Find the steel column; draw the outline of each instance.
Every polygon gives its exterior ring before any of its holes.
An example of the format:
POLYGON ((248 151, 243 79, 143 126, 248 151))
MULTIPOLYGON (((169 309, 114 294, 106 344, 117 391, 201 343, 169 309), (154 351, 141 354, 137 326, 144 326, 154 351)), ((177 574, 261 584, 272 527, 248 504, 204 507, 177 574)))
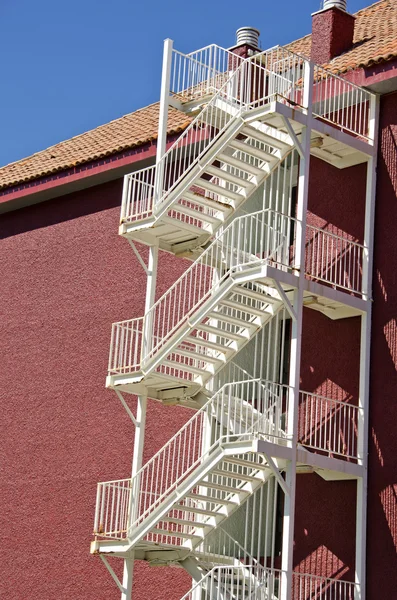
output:
POLYGON ((166 149, 168 112, 169 107, 170 85, 173 41, 167 38, 164 42, 162 73, 160 96, 159 119, 159 123, 157 144, 156 163, 157 166, 155 176, 155 192, 154 205, 158 202, 162 195, 164 170, 161 161, 166 149))
POLYGON ((308 198, 309 184, 310 150, 312 110, 313 75, 314 71, 313 62, 305 64, 304 105, 307 109, 307 125, 303 131, 302 136, 301 149, 303 154, 300 158, 297 203, 297 219, 295 249, 296 249, 295 264, 299 277, 298 289, 294 292, 293 307, 296 319, 292 321, 290 356, 289 384, 290 388, 287 412, 288 416, 287 433, 292 437, 293 459, 287 464, 286 475, 286 482, 290 492, 284 499, 283 535, 282 546, 282 570, 286 572, 285 583, 282 587, 282 600, 292 600, 293 551, 296 491, 296 451, 298 439, 298 419, 300 376, 302 330, 305 253, 305 244, 308 198))
MULTIPOLYGON (((359 408, 358 433, 358 450, 359 462, 364 468, 364 476, 357 481, 356 522, 355 600, 365 600, 366 594, 366 544, 367 510, 368 453, 369 417, 370 352, 371 334, 372 288, 375 207, 376 189, 376 159, 372 157, 367 162, 366 193, 364 242, 365 250, 363 259, 363 275, 362 284, 363 296, 367 301, 367 311, 361 318, 360 361, 359 396, 359 408)), ((379 98, 374 96, 371 101, 370 112, 370 133, 373 137, 375 148, 378 142, 379 98)))

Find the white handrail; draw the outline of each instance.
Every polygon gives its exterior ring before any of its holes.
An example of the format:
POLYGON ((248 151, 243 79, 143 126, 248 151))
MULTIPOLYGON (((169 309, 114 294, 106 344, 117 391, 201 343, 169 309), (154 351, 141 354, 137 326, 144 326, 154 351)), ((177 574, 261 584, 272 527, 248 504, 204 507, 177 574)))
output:
POLYGON ((313 279, 331 284, 341 289, 358 293, 364 294, 362 274, 364 256, 366 249, 364 245, 350 239, 345 235, 338 235, 311 225, 307 225, 306 234, 305 267, 305 274, 313 279))
POLYGON ((338 458, 342 457, 352 459, 363 458, 359 455, 358 446, 358 437, 359 415, 364 413, 362 409, 350 403, 336 400, 316 394, 300 391, 298 427, 298 440, 300 444, 311 449, 325 451, 329 454, 338 458))
POLYGON ((268 209, 236 218, 224 229, 201 255, 151 308, 144 318, 129 320, 113 324, 109 364, 109 374, 139 371, 140 365, 152 357, 205 301, 218 291, 232 273, 258 265, 270 262, 274 265, 288 267, 290 258, 287 235, 289 228, 289 218, 274 211, 268 209), (144 319, 148 319, 151 324, 152 334, 145 348, 142 343, 144 326, 144 319), (223 274, 217 282, 213 279, 214 268, 222 269, 223 274))
MULTIPOLYGON (((97 505, 94 532, 105 537, 121 538, 126 536, 128 521, 133 527, 141 522, 157 507, 209 456, 223 443, 258 438, 275 442, 286 439, 284 411, 287 405, 289 387, 271 382, 258 379, 249 381, 237 382, 226 384, 143 466, 133 479, 98 483, 97 505), (224 427, 209 448, 203 449, 202 432, 211 423, 211 431, 219 430, 219 424, 224 427), (127 507, 133 493, 136 518, 128 514, 127 507)), ((188 521, 192 520, 193 516, 189 509, 194 500, 186 498, 178 506, 175 517, 188 521)), ((173 536, 168 529, 162 537, 160 532, 153 541, 160 542, 173 536)), ((224 477, 225 481, 241 474, 241 471, 227 471, 224 477)), ((252 455, 251 462, 258 463, 258 455, 252 455)), ((216 505, 216 497, 211 499, 216 505)), ((194 529, 193 521, 190 529, 194 529)))

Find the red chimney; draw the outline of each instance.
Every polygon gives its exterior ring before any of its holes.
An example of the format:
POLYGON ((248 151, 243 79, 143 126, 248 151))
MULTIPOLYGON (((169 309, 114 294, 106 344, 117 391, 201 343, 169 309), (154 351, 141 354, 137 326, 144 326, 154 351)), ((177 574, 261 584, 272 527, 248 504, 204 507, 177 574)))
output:
POLYGON ((330 62, 333 58, 341 54, 352 47, 353 42, 355 17, 339 7, 340 2, 335 2, 325 1, 323 9, 317 12, 312 15, 312 35, 311 60, 318 64, 322 64, 330 62))

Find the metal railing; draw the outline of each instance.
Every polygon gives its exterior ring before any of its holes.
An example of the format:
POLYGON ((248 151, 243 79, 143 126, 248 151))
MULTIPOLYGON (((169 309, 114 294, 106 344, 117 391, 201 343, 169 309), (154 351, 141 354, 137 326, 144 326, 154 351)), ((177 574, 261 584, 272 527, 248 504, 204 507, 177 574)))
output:
POLYGON ((233 54, 213 46, 189 55, 175 53, 171 87, 179 94, 190 96, 196 87, 198 95, 213 89, 215 93, 211 100, 164 155, 158 165, 126 176, 125 191, 123 195, 122 219, 131 221, 145 218, 160 207, 188 171, 202 158, 205 153, 223 134, 229 126, 245 111, 249 111, 275 99, 292 105, 298 109, 305 109, 305 86, 311 85, 313 89, 313 115, 370 142, 370 113, 373 94, 339 77, 317 65, 313 67, 314 73, 308 68, 309 60, 280 47, 276 47, 241 61, 233 54), (307 81, 307 77, 313 77, 313 81, 307 81))
MULTIPOLYGON (((244 598, 248 600, 271 600, 282 597, 286 590, 288 578, 285 571, 267 568, 255 564, 237 567, 221 566, 215 567, 199 582, 194 585, 188 593, 183 596, 180 600, 194 600, 199 596, 201 600, 223 600, 227 598, 244 598)), ((294 572, 292 576, 293 587, 291 600, 354 600, 355 590, 359 589, 359 585, 347 581, 294 572)))
POLYGON ((352 582, 339 579, 330 578, 303 573, 294 572, 292 576, 293 587, 292 598, 294 600, 353 600, 362 594, 356 595, 354 593, 360 590, 360 586, 352 582))
POLYGON ((312 101, 313 111, 313 116, 317 117, 337 125, 343 130, 354 134, 361 137, 366 140, 370 140, 370 102, 374 95, 370 92, 336 75, 331 73, 319 65, 314 65, 314 76, 312 101))
POLYGON ((202 254, 152 307, 144 317, 113 324, 109 364, 109 374, 118 374, 138 371, 142 362, 151 358, 189 318, 199 308, 220 289, 232 273, 258 265, 268 263, 289 266, 289 253, 286 236, 282 232, 288 228, 289 219, 269 209, 236 218, 218 236, 202 254), (145 322, 150 324, 151 333, 148 337, 146 347, 142 344, 145 322), (216 281, 213 276, 215 267, 223 273, 216 281))
POLYGON ((306 392, 300 392, 298 431, 298 440, 300 444, 312 449, 324 451, 333 456, 354 459, 360 458, 358 451, 358 429, 360 413, 363 417, 363 410, 349 403, 330 399, 320 395, 306 392))
POLYGON ((210 532, 200 544, 194 548, 194 553, 201 565, 205 565, 207 568, 212 565, 212 567, 221 564, 229 563, 238 566, 239 563, 257 565, 258 561, 240 544, 228 533, 222 527, 218 527, 214 531, 210 532))
POLYGON ((271 575, 268 570, 256 565, 238 566, 240 567, 219 566, 215 567, 199 582, 194 585, 180 600, 196 600, 199 596, 201 600, 210 600, 241 599, 253 600, 255 598, 262 600, 269 600, 275 598, 274 593, 279 587, 278 582, 280 579, 280 575, 275 573, 271 575))
POLYGON ((306 234, 305 274, 312 279, 330 284, 341 289, 357 293, 366 293, 363 289, 363 264, 365 253, 365 246, 342 235, 338 235, 311 225, 307 225, 306 234))
MULTIPOLYGON (((98 484, 94 529, 94 533, 101 536, 119 539, 127 536, 128 523, 133 528, 146 518, 208 457, 218 448, 221 443, 258 438, 282 443, 286 439, 285 428, 285 409, 288 399, 288 387, 258 379, 250 381, 238 382, 227 384, 208 401, 179 431, 140 470, 133 479, 105 482, 98 484), (212 438, 211 443, 205 450, 203 446, 203 430, 211 432, 212 438)), ((193 520, 196 516, 189 510, 192 506, 191 502, 198 503, 194 498, 184 498, 173 511, 173 517, 178 520, 191 521, 193 525, 173 526, 168 522, 163 534, 159 532, 151 535, 150 541, 168 543, 179 532, 190 534, 196 528, 193 520)), ((217 475, 225 484, 232 479, 238 479, 238 475, 243 475, 247 467, 236 466, 234 471, 225 471, 225 475, 217 475)), ((204 507, 210 503, 217 505, 217 498, 209 495, 204 507)), ((252 455, 251 460, 255 463, 259 461, 258 455, 252 455)))
POLYGON ((236 70, 243 60, 240 56, 231 52, 213 44, 188 54, 184 54, 174 49, 173 48, 172 55, 170 82, 170 94, 183 102, 198 99, 209 94, 215 93, 225 82, 229 78, 231 73, 236 70))

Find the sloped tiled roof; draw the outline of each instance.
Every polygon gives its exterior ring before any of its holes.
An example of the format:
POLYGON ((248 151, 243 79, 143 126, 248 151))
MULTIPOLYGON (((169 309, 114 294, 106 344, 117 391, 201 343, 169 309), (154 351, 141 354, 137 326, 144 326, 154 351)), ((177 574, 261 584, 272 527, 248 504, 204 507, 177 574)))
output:
MULTIPOLYGON (((326 67, 337 73, 343 73, 351 69, 370 66, 372 64, 389 60, 397 56, 397 0, 382 0, 355 13, 356 20, 354 32, 353 47, 341 55, 333 59, 326 67)), ((311 45, 311 35, 308 35, 286 46, 290 50, 310 57, 311 45)))
MULTIPOLYGON (((141 145, 157 138, 158 128, 159 104, 156 103, 124 116, 92 130, 57 144, 23 159, 0 168, 0 189, 4 188, 54 173, 69 168, 141 145)), ((185 129, 191 121, 188 116, 170 106, 169 112, 168 129, 168 134, 175 134, 185 129)))
MULTIPOLYGON (((158 113, 159 105, 156 103, 65 141, 59 143, 45 150, 23 159, 0 168, 0 190, 9 187, 60 171, 149 142, 157 137, 158 113)), ((369 66, 374 63, 389 60, 397 56, 397 0, 381 0, 374 4, 357 12, 355 25, 354 42, 353 48, 335 58, 326 66, 336 73, 342 73, 352 69, 369 66)), ((177 133, 185 129, 190 121, 186 115, 170 107, 168 134, 177 133)), ((286 45, 287 49, 310 57, 311 43, 311 34, 286 45)))

